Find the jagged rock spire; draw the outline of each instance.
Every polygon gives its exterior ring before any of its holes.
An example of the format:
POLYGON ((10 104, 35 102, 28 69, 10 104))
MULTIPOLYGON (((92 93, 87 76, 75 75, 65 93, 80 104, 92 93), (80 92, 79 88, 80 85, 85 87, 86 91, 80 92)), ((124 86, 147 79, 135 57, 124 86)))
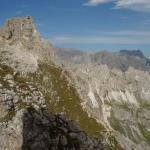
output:
POLYGON ((54 55, 54 50, 52 46, 45 40, 41 38, 39 33, 37 31, 33 20, 31 16, 26 16, 28 17, 21 17, 8 19, 5 23, 3 27, 0 28, 0 52, 3 63, 8 64, 13 68, 19 70, 27 72, 32 72, 36 70, 38 66, 38 60, 51 60, 51 62, 54 55))
POLYGON ((5 42, 7 42, 12 45, 17 43, 20 42, 25 46, 29 48, 32 48, 34 46, 40 45, 40 36, 38 32, 37 32, 31 16, 27 16, 27 17, 14 18, 7 20, 3 27, 0 30, 0 41, 5 42))

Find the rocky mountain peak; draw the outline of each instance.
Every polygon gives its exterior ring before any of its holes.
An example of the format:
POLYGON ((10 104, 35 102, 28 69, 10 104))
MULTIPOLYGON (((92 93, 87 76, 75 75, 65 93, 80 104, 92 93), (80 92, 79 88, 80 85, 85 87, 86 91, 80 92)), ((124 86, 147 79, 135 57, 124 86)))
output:
POLYGON ((32 17, 28 16, 26 17, 15 18, 9 19, 7 20, 2 28, 0 28, 0 42, 6 42, 10 44, 11 45, 13 45, 19 42, 20 42, 25 46, 29 48, 32 48, 32 45, 34 45, 36 46, 40 44, 40 36, 38 32, 37 32, 34 24, 33 21, 32 17))
POLYGON ((125 55, 136 56, 141 58, 145 58, 145 57, 141 50, 120 50, 120 53, 125 55))
POLYGON ((45 40, 41 38, 39 33, 37 31, 33 20, 32 17, 28 16, 26 17, 21 17, 8 19, 5 23, 3 27, 0 27, 0 50, 1 56, 0 58, 3 63, 4 64, 9 65, 13 68, 19 71, 28 72, 33 72, 37 70, 38 66, 38 60, 42 60, 48 57, 50 58, 50 57, 54 55, 53 47, 45 40))

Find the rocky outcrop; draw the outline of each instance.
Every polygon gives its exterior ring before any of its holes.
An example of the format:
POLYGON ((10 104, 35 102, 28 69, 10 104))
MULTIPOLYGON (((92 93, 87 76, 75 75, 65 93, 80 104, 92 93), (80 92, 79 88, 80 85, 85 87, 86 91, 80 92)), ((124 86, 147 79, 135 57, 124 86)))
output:
POLYGON ((0 148, 2 150, 21 150, 22 148, 23 137, 22 139, 23 124, 22 119, 24 110, 22 109, 23 110, 19 110, 15 113, 17 114, 11 113, 10 113, 6 116, 4 117, 6 118, 0 118, 0 148))
POLYGON ((73 150, 110 150, 108 147, 104 146, 100 140, 88 137, 87 135, 76 126, 74 125, 73 121, 69 120, 68 120, 62 115, 61 114, 55 115, 45 110, 38 110, 38 111, 32 108, 28 108, 25 112, 23 118, 23 143, 22 150, 73 150))
POLYGON ((0 104, 1 111, 0 116, 1 119, 6 117, 9 113, 16 112, 21 108, 27 105, 36 104, 39 106, 44 107, 45 107, 45 102, 43 94, 41 92, 38 87, 38 84, 36 84, 32 82, 28 82, 25 77, 24 77, 19 73, 16 72, 11 68, 7 66, 0 64, 0 104))
POLYGON ((3 27, 0 28, 0 52, 1 54, 0 59, 2 64, 2 62, 5 64, 12 67, 16 70, 27 73, 28 72, 34 72, 37 70, 38 66, 38 61, 45 60, 45 59, 52 60, 54 54, 52 46, 45 40, 41 39, 40 35, 36 30, 35 26, 33 22, 32 17, 28 16, 29 17, 14 18, 7 20, 3 27))
POLYGON ((2 42, 7 42, 11 45, 18 43, 16 42, 21 42, 24 46, 30 49, 31 49, 36 46, 40 45, 40 36, 36 30, 34 25, 33 22, 32 17, 28 16, 28 17, 19 18, 15 18, 7 20, 5 24, 0 30, 1 43, 2 42))

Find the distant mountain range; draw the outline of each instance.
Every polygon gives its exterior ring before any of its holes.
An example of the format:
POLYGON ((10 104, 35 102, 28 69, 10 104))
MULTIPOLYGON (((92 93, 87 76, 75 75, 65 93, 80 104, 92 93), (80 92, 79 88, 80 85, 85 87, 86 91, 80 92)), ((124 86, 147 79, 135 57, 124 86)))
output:
POLYGON ((135 56, 142 58, 146 58, 142 52, 143 51, 137 50, 120 50, 119 54, 120 53, 124 55, 135 56))
POLYGON ((123 71, 127 71, 129 67, 133 67, 136 69, 142 70, 145 71, 150 71, 150 59, 146 58, 142 52, 143 51, 137 50, 120 50, 120 52, 118 52, 112 53, 107 51, 93 52, 85 52, 77 50, 56 49, 56 55, 58 58, 59 56, 58 61, 62 60, 68 62, 77 64, 92 63, 99 63, 106 64, 110 69, 115 68, 119 69, 123 71))

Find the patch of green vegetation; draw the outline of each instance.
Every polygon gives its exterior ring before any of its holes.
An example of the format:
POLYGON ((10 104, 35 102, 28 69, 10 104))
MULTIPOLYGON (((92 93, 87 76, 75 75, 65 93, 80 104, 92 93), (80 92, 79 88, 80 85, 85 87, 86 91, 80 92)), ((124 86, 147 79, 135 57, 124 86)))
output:
POLYGON ((8 114, 1 118, 0 117, 0 122, 6 122, 12 119, 15 115, 15 111, 10 111, 8 114))
POLYGON ((112 149, 115 150, 124 150, 118 143, 115 137, 114 136, 110 136, 109 138, 108 136, 109 144, 110 144, 112 149))
POLYGON ((25 109, 23 108, 31 107, 24 102, 20 102, 22 103, 17 104, 18 108, 18 110, 25 109))
POLYGON ((0 82, 2 84, 4 88, 10 89, 9 84, 6 80, 5 82, 1 77, 0 82))
POLYGON ((141 138, 138 134, 138 133, 132 130, 131 129, 129 126, 130 125, 125 125, 125 128, 128 138, 132 141, 137 144, 141 142, 141 138), (133 134, 133 131, 135 135, 136 133, 136 138, 133 134))
POLYGON ((14 70, 10 67, 6 66, 8 65, 0 64, 0 76, 3 77, 7 75, 8 74, 13 74, 14 70))
POLYGON ((114 107, 126 110, 127 111, 131 111, 130 107, 129 109, 129 104, 125 102, 119 103, 120 102, 116 102, 112 104, 115 106, 114 107))
POLYGON ((138 126, 140 131, 146 140, 149 145, 150 145, 150 132, 144 127, 145 126, 140 123, 138 123, 138 126))
POLYGON ((12 68, 2 64, 0 64, 0 82, 3 86, 5 88, 9 89, 10 87, 9 88, 9 83, 8 82, 4 80, 4 77, 9 74, 13 74, 13 69, 12 68))
POLYGON ((123 104, 118 105, 118 107, 128 111, 131 111, 130 107, 129 109, 129 104, 125 103, 121 103, 123 104))
MULTIPOLYGON (((0 123, 3 122, 7 122, 11 120, 12 120, 12 118, 16 115, 16 111, 14 110, 11 111, 6 114, 8 115, 4 115, 6 116, 0 118, 0 123)), ((18 110, 20 110, 26 108, 31 107, 31 103, 30 105, 27 105, 27 103, 23 102, 19 103, 15 106, 18 106, 18 110)), ((33 103, 32 102, 32 104, 33 104, 33 103)))
POLYGON ((14 76, 15 83, 16 82, 18 84, 21 89, 28 90, 29 88, 28 89, 28 84, 25 82, 29 81, 25 78, 27 77, 24 77, 18 73, 14 76))
POLYGON ((150 109, 150 103, 143 101, 140 106, 141 108, 150 109))
POLYGON ((105 105, 112 106, 112 103, 110 101, 106 100, 104 100, 105 105))
POLYGON ((111 118, 110 116, 109 121, 111 126, 114 130, 119 132, 119 133, 124 135, 125 137, 126 133, 127 132, 125 132, 122 124, 121 121, 116 118, 115 117, 113 111, 111 113, 111 118))
MULTIPOLYGON (((3 86, 4 87, 9 89, 10 87, 9 88, 9 83, 3 79, 5 76, 9 74, 12 75, 14 74, 14 69, 13 69, 10 67, 4 64, 0 64, 0 82, 3 86)), ((16 75, 15 73, 14 79, 16 83, 19 83, 17 84, 21 87, 19 88, 26 89, 28 88, 28 84, 26 83, 27 81, 26 77, 23 77, 21 74, 17 73, 16 75)))
POLYGON ((127 137, 132 141, 137 144, 140 143, 140 142, 142 139, 138 133, 134 130, 131 129, 129 125, 125 123, 120 120, 117 119, 114 115, 113 110, 111 113, 111 116, 109 120, 111 126, 114 130, 120 132, 118 133, 125 135, 123 136, 127 137))

